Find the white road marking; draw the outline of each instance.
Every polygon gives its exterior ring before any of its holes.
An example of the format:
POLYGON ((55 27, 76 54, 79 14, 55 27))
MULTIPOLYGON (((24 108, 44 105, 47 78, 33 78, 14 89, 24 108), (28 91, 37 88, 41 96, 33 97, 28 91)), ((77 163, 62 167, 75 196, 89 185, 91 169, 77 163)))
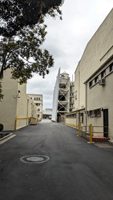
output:
POLYGON ((0 145, 1 145, 11 139, 17 135, 14 134, 12 135, 1 141, 0 140, 0 145))

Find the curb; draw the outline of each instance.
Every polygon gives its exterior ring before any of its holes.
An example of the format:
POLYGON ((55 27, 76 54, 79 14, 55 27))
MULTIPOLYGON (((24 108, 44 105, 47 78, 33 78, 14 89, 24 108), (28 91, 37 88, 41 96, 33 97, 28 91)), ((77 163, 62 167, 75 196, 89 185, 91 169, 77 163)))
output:
POLYGON ((0 141, 2 141, 7 138, 9 137, 14 133, 11 133, 9 134, 4 137, 0 139, 0 141))
POLYGON ((73 128, 78 130, 80 130, 75 127, 70 125, 64 124, 65 125, 73 128))
POLYGON ((9 135, 5 136, 5 137, 0 139, 0 145, 1 145, 6 142, 12 138, 16 136, 16 134, 10 133, 9 135))

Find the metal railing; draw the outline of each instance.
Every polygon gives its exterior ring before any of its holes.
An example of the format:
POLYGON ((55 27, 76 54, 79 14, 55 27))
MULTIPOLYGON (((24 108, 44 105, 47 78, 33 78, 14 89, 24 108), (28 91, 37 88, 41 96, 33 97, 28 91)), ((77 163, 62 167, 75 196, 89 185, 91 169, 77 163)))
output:
POLYGON ((86 137, 84 138, 89 137, 90 138, 90 142, 92 142, 92 140, 93 136, 104 137, 108 138, 109 133, 108 126, 92 126, 92 124, 91 124, 88 126, 81 126, 81 121, 79 124, 79 136, 86 137))
POLYGON ((103 138, 105 134, 108 135, 109 133, 109 131, 108 126, 92 126, 93 137, 94 135, 95 137, 98 133, 98 136, 103 136, 103 138), (107 131, 105 131, 106 128, 107 131))
MULTIPOLYGON (((17 121, 23 119, 29 120, 31 118, 29 117, 17 116, 15 118, 15 132, 17 129, 17 121)), ((38 123, 38 118, 36 118, 36 123, 38 123)), ((29 122, 28 123, 29 125, 29 122)))
POLYGON ((101 138, 102 136, 102 138, 104 137, 109 139, 109 131, 108 126, 92 126, 92 124, 91 124, 87 126, 81 126, 81 122, 80 121, 79 126, 74 124, 69 123, 65 123, 65 124, 73 127, 78 128, 79 132, 79 136, 81 136, 85 138, 89 138, 90 142, 91 144, 92 142, 93 136, 97 136, 101 138))

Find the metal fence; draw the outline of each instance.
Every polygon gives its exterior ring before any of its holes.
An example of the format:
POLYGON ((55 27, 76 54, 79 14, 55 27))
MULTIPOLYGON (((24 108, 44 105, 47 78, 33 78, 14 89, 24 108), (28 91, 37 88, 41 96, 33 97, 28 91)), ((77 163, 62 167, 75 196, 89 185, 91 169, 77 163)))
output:
POLYGON ((90 138, 90 142, 92 142, 92 138, 95 137, 100 137, 98 138, 104 137, 108 138, 109 134, 108 126, 92 126, 92 124, 91 124, 88 126, 81 126, 81 122, 80 121, 79 128, 79 136, 81 136, 86 138, 90 138))

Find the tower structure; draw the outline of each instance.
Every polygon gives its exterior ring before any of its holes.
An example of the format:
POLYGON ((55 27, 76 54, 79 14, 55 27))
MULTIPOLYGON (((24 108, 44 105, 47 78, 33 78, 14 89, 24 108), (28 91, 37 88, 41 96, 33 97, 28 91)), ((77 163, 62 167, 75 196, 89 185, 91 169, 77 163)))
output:
POLYGON ((60 122, 64 121, 64 118, 65 114, 69 112, 70 100, 70 78, 68 73, 64 72, 60 74, 60 69, 59 69, 56 82, 54 90, 53 101, 52 121, 55 121, 60 122))

